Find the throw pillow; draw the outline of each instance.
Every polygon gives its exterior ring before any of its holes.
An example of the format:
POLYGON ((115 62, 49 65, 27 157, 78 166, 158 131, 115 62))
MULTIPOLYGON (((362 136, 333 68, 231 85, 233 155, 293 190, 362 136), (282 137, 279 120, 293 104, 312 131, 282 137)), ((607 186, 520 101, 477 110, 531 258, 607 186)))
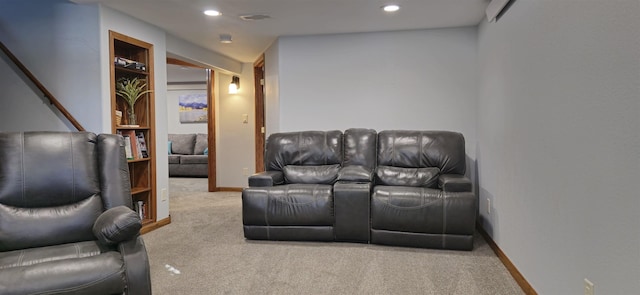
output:
POLYGON ((208 148, 205 148, 204 152, 203 153, 204 155, 208 155, 208 148))
POLYGON ((168 155, 171 155, 172 153, 172 142, 170 141, 168 141, 168 155))
POLYGON ((436 167, 420 168, 408 168, 388 166, 378 166, 376 173, 376 182, 383 185, 398 186, 424 187, 431 188, 437 188, 440 169, 436 167))
POLYGON ((331 165, 311 166, 304 166, 288 165, 283 168, 284 177, 287 183, 298 184, 334 184, 337 178, 340 168, 340 164, 335 164, 331 165))

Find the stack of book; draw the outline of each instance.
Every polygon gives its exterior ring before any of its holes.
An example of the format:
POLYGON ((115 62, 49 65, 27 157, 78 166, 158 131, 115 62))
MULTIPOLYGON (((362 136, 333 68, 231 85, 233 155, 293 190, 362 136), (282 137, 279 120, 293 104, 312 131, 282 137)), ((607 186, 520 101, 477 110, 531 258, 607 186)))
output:
POLYGON ((132 60, 125 58, 116 56, 114 59, 114 64, 117 66, 126 68, 131 69, 146 71, 146 65, 143 63, 132 60))
POLYGON ((130 160, 149 158, 146 142, 143 131, 127 130, 119 130, 118 134, 122 135, 125 140, 125 146, 126 158, 130 160))

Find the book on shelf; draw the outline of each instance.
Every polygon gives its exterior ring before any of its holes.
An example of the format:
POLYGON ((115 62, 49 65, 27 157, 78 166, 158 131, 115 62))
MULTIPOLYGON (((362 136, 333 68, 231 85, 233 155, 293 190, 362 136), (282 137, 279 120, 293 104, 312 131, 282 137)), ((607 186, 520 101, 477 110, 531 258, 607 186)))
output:
POLYGON ((131 158, 127 157, 129 159, 138 159, 142 158, 142 154, 141 154, 137 136, 134 130, 123 130, 121 131, 124 138, 125 135, 128 140, 131 147, 131 153, 132 157, 131 158))
POLYGON ((146 214, 146 204, 141 200, 140 200, 136 202, 135 207, 136 212, 142 221, 143 219, 144 221, 146 214))
POLYGON ((144 133, 140 131, 139 130, 136 134, 138 141, 141 154, 142 158, 147 158, 149 157, 147 148, 146 143, 145 136, 144 138, 144 133))
POLYGON ((137 134, 134 138, 133 136, 132 138, 136 147, 136 159, 141 159, 143 158, 143 154, 142 153, 139 139, 137 138, 137 134))
POLYGON ((134 159, 133 156, 132 150, 131 143, 130 139, 128 135, 122 134, 123 138, 124 138, 125 150, 126 158, 129 159, 134 159))

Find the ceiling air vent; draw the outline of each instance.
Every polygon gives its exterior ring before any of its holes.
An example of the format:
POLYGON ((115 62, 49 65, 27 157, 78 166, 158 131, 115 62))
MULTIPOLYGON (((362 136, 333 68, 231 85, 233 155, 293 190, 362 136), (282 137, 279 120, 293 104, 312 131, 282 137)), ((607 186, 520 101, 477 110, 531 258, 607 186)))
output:
POLYGON ((271 17, 269 15, 257 14, 248 14, 246 15, 240 15, 239 17, 244 20, 247 21, 252 21, 268 19, 271 17))

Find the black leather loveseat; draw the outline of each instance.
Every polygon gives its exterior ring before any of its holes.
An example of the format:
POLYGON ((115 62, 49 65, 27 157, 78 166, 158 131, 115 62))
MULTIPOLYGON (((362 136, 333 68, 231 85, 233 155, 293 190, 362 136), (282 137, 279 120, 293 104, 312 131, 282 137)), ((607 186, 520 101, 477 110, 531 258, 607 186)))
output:
POLYGON ((139 234, 142 222, 131 207, 130 183, 122 137, 117 135, 97 135, 85 132, 29 132, 25 133, 0 133, 0 294, 130 294, 140 295, 151 294, 148 258, 143 241, 139 234))
POLYGON ((242 191, 244 236, 249 239, 339 241, 346 241, 416 247, 472 250, 478 200, 472 192, 472 182, 464 176, 466 165, 464 137, 459 133, 443 131, 413 131, 401 130, 376 132, 370 129, 348 129, 343 133, 339 131, 309 131, 271 134, 267 141, 265 151, 265 171, 249 177, 249 187, 242 191))

